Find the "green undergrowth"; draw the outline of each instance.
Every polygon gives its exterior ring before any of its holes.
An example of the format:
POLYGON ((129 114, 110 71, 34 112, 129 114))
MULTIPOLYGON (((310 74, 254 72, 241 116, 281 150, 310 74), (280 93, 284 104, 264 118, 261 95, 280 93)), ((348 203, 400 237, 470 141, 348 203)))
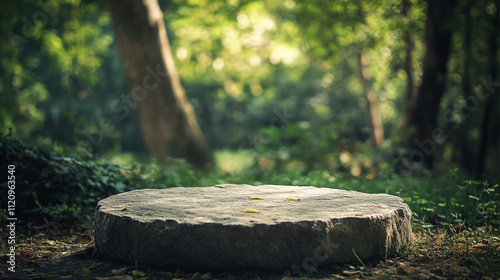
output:
POLYGON ((361 179, 323 170, 316 170, 305 173, 299 170, 284 172, 277 172, 270 170, 262 170, 252 167, 236 172, 223 172, 219 169, 203 173, 192 170, 183 160, 171 159, 169 167, 164 167, 154 163, 150 164, 130 164, 126 169, 125 176, 138 188, 196 187, 227 183, 256 185, 267 184, 294 185, 324 187, 358 191, 368 193, 385 193, 400 196, 409 206, 414 214, 414 221, 421 224, 425 227, 445 227, 455 224, 464 224, 475 227, 488 225, 498 228, 500 224, 500 189, 497 184, 492 184, 487 181, 461 180, 457 178, 457 169, 450 170, 448 174, 440 176, 424 176, 418 177, 394 175, 375 179, 361 179))
MULTIPOLYGON (((8 186, 14 186, 13 191, 15 205, 14 214, 20 222, 28 222, 41 223, 48 221, 63 225, 85 221, 92 213, 97 201, 107 196, 127 190, 129 184, 126 177, 122 175, 120 166, 112 164, 104 160, 88 156, 84 159, 75 156, 59 154, 48 149, 28 144, 16 138, 0 136, 0 169, 5 175, 0 180, 1 188, 7 193, 8 186), (6 177, 9 169, 10 173, 11 178, 6 177)), ((1 195, 0 200, 3 205, 7 205, 8 195, 1 195)), ((1 213, 2 218, 6 218, 7 213, 4 208, 1 213)))
MULTIPOLYGON (((112 158, 108 160, 92 157, 83 158, 61 154, 25 143, 12 137, 0 137, 1 169, 6 171, 8 164, 16 165, 16 213, 27 219, 44 218, 59 224, 78 223, 87 215, 91 216, 98 201, 110 195, 129 190, 144 188, 196 187, 227 183, 256 185, 267 184, 296 185, 324 187, 358 191, 369 193, 386 193, 402 197, 408 204, 414 214, 414 221, 425 227, 448 227, 455 224, 462 224, 478 227, 487 225, 496 228, 500 227, 500 191, 497 184, 481 181, 457 179, 459 170, 453 168, 447 175, 435 176, 401 176, 393 174, 375 179, 360 179, 343 173, 321 170, 305 171, 301 169, 281 171, 260 168, 247 162, 243 168, 236 168, 231 172, 220 168, 220 163, 210 171, 195 171, 182 159, 169 159, 167 167, 153 162, 145 164, 136 163, 132 157, 119 161, 120 165, 112 163, 117 161, 112 158)), ((224 151, 223 159, 237 158, 242 156, 231 156, 229 151, 224 151)), ((0 181, 4 190, 7 189, 7 181, 0 181)), ((7 196, 0 196, 3 206, 7 196)), ((247 150, 245 157, 252 156, 247 150)), ((5 219, 6 211, 1 213, 5 219)))

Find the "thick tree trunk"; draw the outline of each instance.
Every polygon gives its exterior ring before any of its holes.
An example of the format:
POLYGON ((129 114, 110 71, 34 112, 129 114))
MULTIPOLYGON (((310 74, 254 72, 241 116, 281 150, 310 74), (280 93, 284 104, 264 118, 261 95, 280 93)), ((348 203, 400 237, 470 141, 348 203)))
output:
POLYGON ((212 155, 197 122, 195 114, 186 97, 176 70, 168 41, 162 13, 156 0, 109 0, 109 4, 121 57, 127 80, 131 90, 131 97, 139 118, 143 137, 151 154, 163 163, 167 157, 183 158, 196 167, 203 167, 212 161, 212 155))
POLYGON ((429 1, 428 6, 426 28, 426 51, 423 62, 423 77, 417 95, 409 101, 406 114, 403 121, 402 138, 402 143, 409 151, 407 160, 402 162, 406 166, 399 166, 397 170, 401 171, 409 167, 408 164, 417 163, 422 163, 427 169, 432 169, 433 165, 433 156, 436 144, 442 142, 442 130, 436 129, 440 102, 444 92, 447 68, 447 63, 450 51, 451 35, 451 28, 449 21, 454 5, 455 1, 451 0, 443 0, 441 1, 429 1))
POLYGON ((370 133, 370 140, 373 147, 378 148, 381 146, 384 140, 384 134, 382 122, 379 111, 378 99, 375 93, 372 89, 370 83, 370 74, 368 68, 368 59, 365 54, 361 51, 358 55, 358 63, 359 73, 363 88, 363 93, 365 98, 367 102, 367 114, 368 122, 370 133))
MULTIPOLYGON (((485 105, 484 117, 482 125, 479 152, 477 158, 478 167, 475 176, 478 179, 482 177, 486 164, 487 152, 491 142, 494 129, 498 129, 498 118, 494 117, 495 113, 494 111, 498 106, 500 98, 500 93, 494 89, 489 92, 491 95, 485 105)), ((488 68, 493 81, 497 81, 499 77, 498 72, 498 45, 497 41, 500 35, 500 7, 497 7, 497 11, 494 16, 493 23, 494 28, 492 32, 489 44, 490 48, 489 47, 490 58, 488 68)))

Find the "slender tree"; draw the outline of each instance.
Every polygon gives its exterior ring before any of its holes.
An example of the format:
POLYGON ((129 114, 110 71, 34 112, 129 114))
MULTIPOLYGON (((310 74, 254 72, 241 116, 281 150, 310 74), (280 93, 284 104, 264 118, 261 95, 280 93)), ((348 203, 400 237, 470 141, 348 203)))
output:
POLYGON ((373 31, 378 28, 377 23, 370 22, 366 19, 374 13, 382 12, 372 1, 361 1, 333 2, 318 0, 313 1, 299 1, 297 11, 299 11, 298 24, 306 35, 307 41, 310 45, 314 57, 329 61, 335 68, 344 59, 348 60, 349 65, 352 61, 353 70, 357 75, 361 85, 362 94, 366 102, 366 123, 369 129, 369 136, 372 147, 379 148, 384 141, 384 132, 378 97, 373 87, 373 77, 370 73, 369 51, 373 49, 379 42, 384 40, 380 33, 373 31), (347 49, 347 52, 341 51, 347 49), (342 26, 342 28, 335 27, 342 26))
MULTIPOLYGON (((473 25, 471 13, 472 13, 472 1, 465 1, 464 10, 465 19, 464 42, 464 63, 463 86, 463 90, 464 100, 467 100, 472 94, 471 76, 472 42, 472 25, 473 25)), ((473 161, 470 145, 469 132, 470 127, 469 122, 469 114, 465 108, 463 108, 461 114, 465 118, 462 122, 461 128, 459 132, 460 137, 458 139, 461 151, 462 165, 468 170, 475 172, 478 166, 473 161)))
MULTIPOLYGON (((498 129, 499 125, 498 116, 494 117, 496 115, 494 111, 499 106, 500 94, 496 89, 489 91, 490 96, 488 102, 486 102, 485 107, 484 115, 482 123, 479 151, 477 157, 478 167, 475 176, 479 179, 483 174, 486 164, 487 153, 492 141, 490 141, 496 137, 491 137, 494 135, 493 130, 498 129)), ((492 27, 493 27, 489 43, 489 62, 488 68, 493 81, 497 81, 499 77, 498 64, 499 55, 498 52, 498 39, 500 35, 500 7, 497 7, 493 19, 492 27)))
MULTIPOLYGON (((450 52, 452 28, 450 21, 455 4, 455 0, 444 0, 440 1, 428 1, 426 28, 426 50, 423 62, 423 75, 421 84, 416 95, 413 95, 408 101, 406 114, 403 121, 402 138, 401 136, 402 143, 409 151, 408 157, 410 164, 417 162, 423 164, 427 169, 432 169, 436 142, 442 141, 442 132, 436 128, 437 124, 439 108, 441 99, 444 93, 448 59, 450 52)), ((401 161, 398 170, 403 170, 408 167, 408 161, 401 161)))
POLYGON ((176 157, 183 158, 196 167, 202 167, 213 161, 212 155, 197 122, 195 114, 184 93, 173 59, 168 41, 162 12, 156 0, 125 0, 109 0, 109 4, 122 62, 131 92, 131 97, 135 104, 144 140, 149 149, 151 154, 162 162, 168 157, 176 157))
POLYGON ((363 94, 367 102, 367 117, 370 133, 370 140, 373 147, 378 148, 381 146, 384 140, 384 133, 382 121, 379 110, 378 98, 371 86, 370 81, 370 74, 368 68, 368 59, 366 55, 361 50, 357 56, 359 74, 362 84, 363 90, 363 94))
POLYGON ((406 51, 405 64, 404 68, 407 75, 406 103, 408 105, 411 101, 415 99, 418 93, 418 88, 416 75, 414 66, 413 61, 413 54, 415 47, 415 41, 412 28, 411 16, 411 12, 412 4, 411 0, 403 0, 403 15, 409 19, 409 24, 405 32, 405 41, 406 51))

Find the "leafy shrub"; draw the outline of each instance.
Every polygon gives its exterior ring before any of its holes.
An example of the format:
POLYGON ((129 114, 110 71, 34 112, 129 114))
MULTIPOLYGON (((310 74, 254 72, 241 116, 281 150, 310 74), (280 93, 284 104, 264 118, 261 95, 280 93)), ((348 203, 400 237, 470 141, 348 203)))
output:
POLYGON ((134 189, 151 188, 185 187, 190 187, 196 185, 197 179, 195 173, 189 164, 184 159, 170 158, 166 158, 166 166, 160 165, 155 161, 149 164, 143 164, 133 163, 123 169, 123 173, 129 183, 134 189))
MULTIPOLYGON (((16 216, 22 219, 36 219, 51 213, 55 216, 62 213, 80 213, 79 206, 84 212, 91 213, 100 199, 127 189, 128 182, 121 173, 120 167, 98 159, 84 160, 71 156, 58 154, 47 149, 31 145, 13 137, 0 136, 0 169, 4 175, 0 177, 0 184, 3 190, 7 190, 7 169, 9 165, 15 165, 15 186, 16 216), (56 212, 51 210, 58 209, 56 212)), ((3 205, 6 205, 7 195, 1 195, 0 199, 3 205)))

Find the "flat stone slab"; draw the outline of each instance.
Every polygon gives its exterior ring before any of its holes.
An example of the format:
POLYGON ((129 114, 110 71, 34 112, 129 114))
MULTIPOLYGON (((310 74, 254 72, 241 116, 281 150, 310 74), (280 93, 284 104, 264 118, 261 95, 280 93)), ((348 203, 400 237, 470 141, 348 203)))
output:
POLYGON ((369 194, 335 189, 297 186, 264 185, 259 186, 222 184, 210 187, 155 189, 140 189, 112 196, 98 202, 95 214, 95 241, 97 249, 110 257, 130 262, 180 268, 233 269, 282 269, 289 270, 305 267, 313 268, 348 262, 357 262, 356 254, 360 259, 381 258, 399 254, 404 245, 409 245, 411 240, 411 212, 408 206, 400 197, 384 194, 369 194))

